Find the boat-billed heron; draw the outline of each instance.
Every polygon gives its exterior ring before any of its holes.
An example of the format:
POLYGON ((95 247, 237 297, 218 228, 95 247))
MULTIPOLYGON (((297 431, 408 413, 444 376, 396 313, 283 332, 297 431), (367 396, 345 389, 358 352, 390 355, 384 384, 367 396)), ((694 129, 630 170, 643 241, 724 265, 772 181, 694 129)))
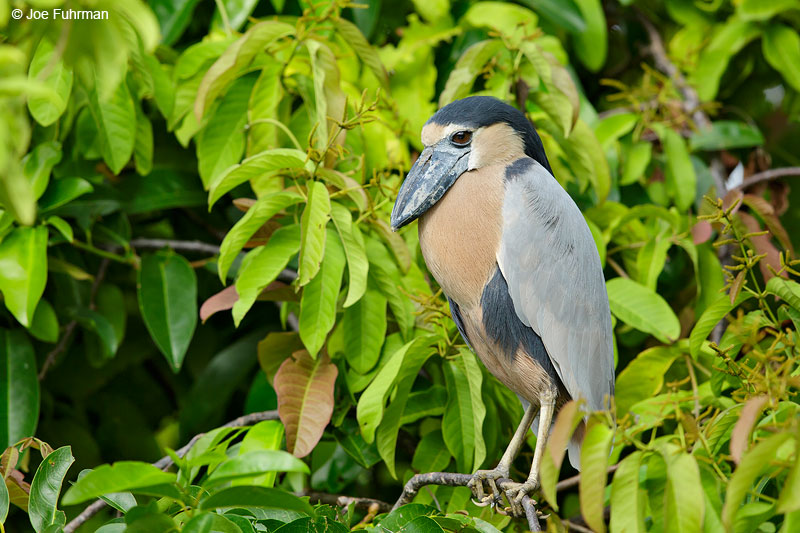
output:
MULTIPOLYGON (((614 389, 613 352, 611 318, 600 258, 590 230, 576 204, 554 177, 540 138, 522 112, 492 97, 474 96, 453 102, 435 113, 424 126, 421 136, 424 147, 400 189, 391 217, 392 228, 398 229, 418 218, 420 248, 430 271, 448 298, 452 316, 461 334, 490 372, 528 404, 518 429, 496 468, 475 472, 470 485, 476 497, 486 502, 500 500, 496 480, 509 477, 509 469, 523 442, 526 433, 538 414, 537 438, 531 471, 526 483, 505 484, 503 488, 514 514, 520 514, 522 497, 537 488, 540 461, 555 412, 570 399, 583 398, 591 411, 607 408, 614 389)), ((579 452, 584 432, 582 422, 568 446, 571 465, 579 469, 579 452)))

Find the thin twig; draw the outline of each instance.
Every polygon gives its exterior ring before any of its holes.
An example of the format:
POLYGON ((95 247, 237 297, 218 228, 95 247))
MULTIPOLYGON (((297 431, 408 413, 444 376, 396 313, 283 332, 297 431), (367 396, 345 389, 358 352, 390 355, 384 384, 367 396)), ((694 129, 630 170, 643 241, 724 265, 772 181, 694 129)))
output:
POLYGON ((800 176, 800 167, 784 167, 771 169, 755 174, 744 179, 742 183, 732 189, 733 190, 743 190, 757 184, 774 180, 781 177, 796 176, 800 176))
POLYGON ((575 531, 581 533, 593 533, 592 530, 577 523, 569 520, 564 520, 563 523, 569 527, 569 530, 575 531))
POLYGON ((130 245, 134 248, 159 249, 165 247, 169 247, 176 250, 205 253, 213 255, 219 254, 220 250, 220 246, 199 241, 187 241, 163 239, 158 239, 138 238, 130 241, 130 245))
MULTIPOLYGON (((422 487, 429 485, 438 485, 456 487, 466 486, 472 478, 470 474, 466 474, 443 472, 433 472, 429 473, 418 474, 412 477, 406 484, 401 495, 393 506, 393 510, 411 502, 422 487)), ((541 531, 541 527, 539 523, 534 501, 527 495, 522 499, 522 506, 525 511, 528 522, 529 528, 532 532, 537 532, 541 531)), ((508 479, 501 479, 497 481, 497 486, 501 488, 505 484, 513 483, 513 481, 508 479)))
MULTIPOLYGON (((232 420, 220 427, 239 427, 251 425, 264 420, 276 420, 279 418, 277 410, 271 410, 245 415, 232 420)), ((97 500, 91 504, 65 526, 64 533, 74 533, 74 531, 105 507, 106 503, 102 500, 97 500)), ((176 455, 182 458, 187 454, 192 447, 205 433, 200 433, 192 438, 187 444, 176 451, 176 455)), ((162 470, 167 468, 173 464, 173 460, 169 455, 152 464, 162 470)))
POLYGON ((392 507, 389 503, 379 500, 371 498, 353 497, 345 495, 339 495, 313 491, 305 490, 294 494, 298 496, 308 496, 312 502, 315 502, 342 507, 348 507, 351 503, 357 508, 368 510, 373 506, 377 506, 377 513, 385 513, 390 511, 392 507))

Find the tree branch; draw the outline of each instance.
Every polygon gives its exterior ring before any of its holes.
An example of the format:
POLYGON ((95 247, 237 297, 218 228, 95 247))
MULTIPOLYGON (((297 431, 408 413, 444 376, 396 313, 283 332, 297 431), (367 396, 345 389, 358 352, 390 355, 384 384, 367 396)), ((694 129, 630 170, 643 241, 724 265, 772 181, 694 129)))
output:
POLYGON ((755 174, 743 180, 743 182, 737 186, 732 189, 734 190, 743 190, 758 184, 771 181, 781 177, 796 176, 800 176, 800 167, 784 167, 771 169, 755 174))
MULTIPOLYGON (((412 477, 406 484, 401 495, 393 506, 393 510, 411 502, 422 487, 429 485, 438 485, 456 487, 466 486, 473 477, 468 474, 464 474, 444 472, 433 472, 429 473, 418 474, 412 477)), ((534 501, 530 497, 526 495, 522 501, 529 527, 532 532, 540 532, 541 530, 534 501)), ((499 479, 496 484, 501 488, 505 484, 514 482, 509 479, 499 479)))
MULTIPOLYGON (((275 420, 279 419, 278 413, 275 409, 268 411, 258 412, 242 416, 228 422, 221 427, 236 427, 252 425, 258 422, 266 420, 275 420)), ((64 533, 72 533, 107 505, 103 500, 97 500, 91 504, 65 526, 64 533)), ((201 433, 196 435, 184 446, 174 452, 181 458, 185 456, 194 445, 205 433, 201 433)), ((152 464, 163 471, 174 463, 170 456, 166 456, 152 464)))

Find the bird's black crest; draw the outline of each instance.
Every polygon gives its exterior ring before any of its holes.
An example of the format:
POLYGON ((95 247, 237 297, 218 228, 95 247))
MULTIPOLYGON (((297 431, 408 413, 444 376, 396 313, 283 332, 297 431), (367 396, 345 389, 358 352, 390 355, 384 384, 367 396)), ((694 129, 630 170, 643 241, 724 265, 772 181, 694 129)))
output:
POLYGON ((481 298, 482 318, 483 325, 487 336, 495 342, 507 357, 513 358, 520 347, 539 364, 555 383, 562 387, 560 379, 546 350, 541 338, 531 327, 527 326, 521 321, 516 313, 508 288, 507 283, 501 271, 497 268, 492 278, 484 288, 481 298))
POLYGON ((428 122, 443 125, 455 123, 475 128, 488 126, 502 122, 509 125, 518 132, 523 140, 526 155, 537 161, 552 174, 552 170, 550 166, 541 140, 535 129, 522 112, 498 99, 490 96, 471 96, 451 103, 442 108, 430 118, 428 122))

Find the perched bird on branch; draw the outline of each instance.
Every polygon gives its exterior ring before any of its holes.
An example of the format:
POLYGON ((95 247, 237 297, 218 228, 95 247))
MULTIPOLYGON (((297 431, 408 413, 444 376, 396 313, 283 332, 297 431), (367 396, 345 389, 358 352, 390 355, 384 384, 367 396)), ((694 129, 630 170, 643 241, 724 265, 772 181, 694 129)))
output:
MULTIPOLYGON (((503 487, 514 514, 520 514, 522 497, 538 488, 541 457, 555 413, 568 400, 582 398, 589 410, 607 409, 614 390, 613 352, 611 318, 600 258, 590 231, 578 207, 554 177, 541 140, 532 125, 520 111, 490 96, 475 96, 453 102, 435 113, 423 127, 421 138, 425 147, 402 185, 391 216, 391 225, 396 230, 419 218, 419 237, 422 253, 430 271, 448 298, 452 315, 460 333, 492 374, 519 396, 526 408, 521 422, 496 469, 476 471, 469 486, 482 501, 501 500, 495 481, 509 476, 511 463, 519 452, 528 428, 538 417, 537 440, 530 474, 526 482, 503 487)), ((579 469, 579 451, 585 429, 582 422, 568 444, 570 463, 579 469)))

